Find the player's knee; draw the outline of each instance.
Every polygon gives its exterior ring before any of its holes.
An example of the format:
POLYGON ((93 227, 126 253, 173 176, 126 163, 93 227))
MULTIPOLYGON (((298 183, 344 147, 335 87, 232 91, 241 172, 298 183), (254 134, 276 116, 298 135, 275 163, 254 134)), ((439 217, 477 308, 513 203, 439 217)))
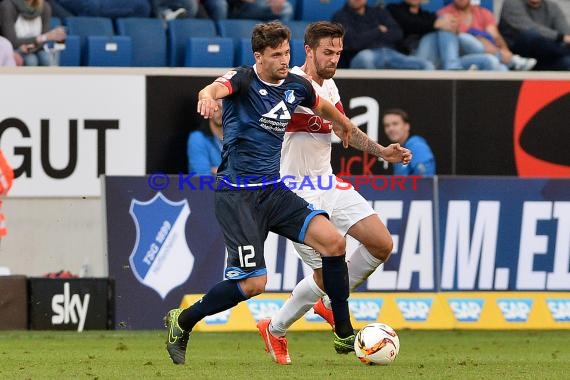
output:
POLYGON ((240 283, 243 292, 246 297, 249 298, 256 296, 263 293, 265 289, 267 278, 266 276, 261 276, 257 277, 251 277, 246 279, 240 283))
POLYGON ((376 258, 385 262, 389 259, 393 250, 393 239, 389 234, 388 236, 378 240, 372 247, 367 246, 368 251, 376 258))
POLYGON ((339 256, 345 254, 346 248, 346 241, 344 237, 339 234, 336 234, 328 243, 328 248, 329 256, 339 256))

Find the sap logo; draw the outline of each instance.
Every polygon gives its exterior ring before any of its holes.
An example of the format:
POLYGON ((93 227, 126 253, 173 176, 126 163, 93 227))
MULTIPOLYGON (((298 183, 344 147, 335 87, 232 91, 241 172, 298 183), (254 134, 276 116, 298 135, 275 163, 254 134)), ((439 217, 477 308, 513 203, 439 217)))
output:
POLYGON ((230 309, 208 316, 204 317, 204 322, 209 325, 216 325, 227 324, 231 314, 231 309, 230 309))
POLYGON ((349 300, 349 308, 352 314, 357 321, 377 321, 383 303, 383 299, 364 299, 361 298, 349 300))
POLYGON ((64 287, 63 294, 57 294, 52 297, 52 311, 56 314, 51 317, 52 324, 56 325, 63 324, 77 324, 77 331, 79 332, 83 331, 86 318, 90 298, 90 294, 85 294, 83 301, 81 301, 80 295, 76 294, 71 295, 69 282, 65 282, 64 287))
POLYGON ((449 299, 448 301, 451 308, 457 320, 461 322, 475 322, 479 320, 481 312, 483 308, 484 301, 481 299, 449 299))
POLYGON ((428 317, 431 308, 432 302, 431 298, 418 299, 406 298, 397 298, 396 301, 399 308, 403 316, 406 321, 426 321, 428 317))
POLYGON ((253 300, 251 299, 247 301, 247 305, 250 311, 256 322, 262 319, 266 318, 270 318, 280 309, 284 302, 283 300, 277 299, 269 299, 253 300))
POLYGON ((558 322, 570 322, 570 299, 547 299, 547 305, 554 320, 558 322))
POLYGON ((526 322, 532 307, 532 303, 533 303, 531 299, 498 299, 497 303, 506 321, 511 322, 526 322))

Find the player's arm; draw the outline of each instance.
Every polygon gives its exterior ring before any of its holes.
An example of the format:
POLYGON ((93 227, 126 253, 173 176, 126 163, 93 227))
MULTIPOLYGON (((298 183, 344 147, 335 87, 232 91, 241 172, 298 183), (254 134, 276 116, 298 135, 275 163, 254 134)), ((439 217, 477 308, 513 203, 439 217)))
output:
POLYGON ((222 99, 230 94, 230 89, 225 85, 221 83, 216 81, 203 88, 198 95, 197 112, 201 115, 206 119, 213 117, 214 112, 218 111, 218 104, 217 99, 222 99))
POLYGON ((333 123, 333 129, 335 133, 343 142, 343 146, 347 148, 353 132, 354 128, 356 128, 348 118, 329 102, 321 98, 313 109, 314 113, 333 123))
POLYGON ((349 141, 350 146, 369 153, 381 158, 388 162, 395 163, 401 162, 405 164, 411 162, 412 154, 410 150, 401 146, 397 143, 385 147, 369 138, 369 136, 353 124, 353 129, 351 137, 349 141))

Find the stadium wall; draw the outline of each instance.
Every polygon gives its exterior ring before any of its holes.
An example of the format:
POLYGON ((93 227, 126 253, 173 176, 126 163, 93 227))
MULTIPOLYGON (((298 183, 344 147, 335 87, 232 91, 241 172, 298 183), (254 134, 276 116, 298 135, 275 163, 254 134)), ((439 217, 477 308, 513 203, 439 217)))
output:
MULTIPOLYGON (((18 176, 9 198, 4 203, 9 232, 0 244, 0 267, 8 267, 12 273, 36 276, 65 269, 77 274, 99 277, 108 276, 106 241, 102 238, 105 223, 99 175, 140 175, 161 171, 173 174, 186 171, 185 143, 187 134, 198 122, 194 108, 197 90, 221 73, 219 69, 107 69, 82 67, 78 68, 0 68, 0 84, 4 90, 0 95, 0 146, 16 170, 18 176), (70 165, 70 157, 76 157, 75 165, 70 165)), ((337 76, 348 115, 371 136, 385 141, 377 119, 384 108, 397 106, 410 111, 414 131, 427 137, 435 152, 441 174, 536 176, 568 176, 569 158, 563 143, 567 132, 570 73, 519 73, 372 71, 340 71, 337 76), (533 124, 529 136, 531 154, 517 146, 515 137, 530 120, 533 124)), ((333 161, 336 170, 353 175, 370 174, 362 163, 367 159, 356 152, 342 150, 335 145, 333 161)), ((383 165, 375 164, 371 174, 390 173, 383 165)))

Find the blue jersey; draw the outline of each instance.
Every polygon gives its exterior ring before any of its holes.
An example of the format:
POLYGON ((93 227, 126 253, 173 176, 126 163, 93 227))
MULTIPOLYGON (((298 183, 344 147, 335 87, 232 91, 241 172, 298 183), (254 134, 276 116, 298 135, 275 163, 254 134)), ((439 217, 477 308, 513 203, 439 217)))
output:
POLYGON ((431 176, 435 175, 436 169, 436 165, 434 156, 429 146, 423 137, 415 135, 408 138, 404 145, 404 147, 410 150, 413 156, 411 161, 408 165, 403 165, 400 163, 394 164, 394 175, 418 175, 431 176))
POLYGON ((218 176, 231 184, 239 185, 277 182, 279 178, 281 147, 286 127, 298 105, 313 109, 318 103, 318 98, 310 82, 304 78, 291 73, 278 84, 271 84, 261 81, 253 67, 240 67, 230 71, 215 81, 228 87, 231 94, 223 99, 223 138, 222 161, 218 170, 218 176))

